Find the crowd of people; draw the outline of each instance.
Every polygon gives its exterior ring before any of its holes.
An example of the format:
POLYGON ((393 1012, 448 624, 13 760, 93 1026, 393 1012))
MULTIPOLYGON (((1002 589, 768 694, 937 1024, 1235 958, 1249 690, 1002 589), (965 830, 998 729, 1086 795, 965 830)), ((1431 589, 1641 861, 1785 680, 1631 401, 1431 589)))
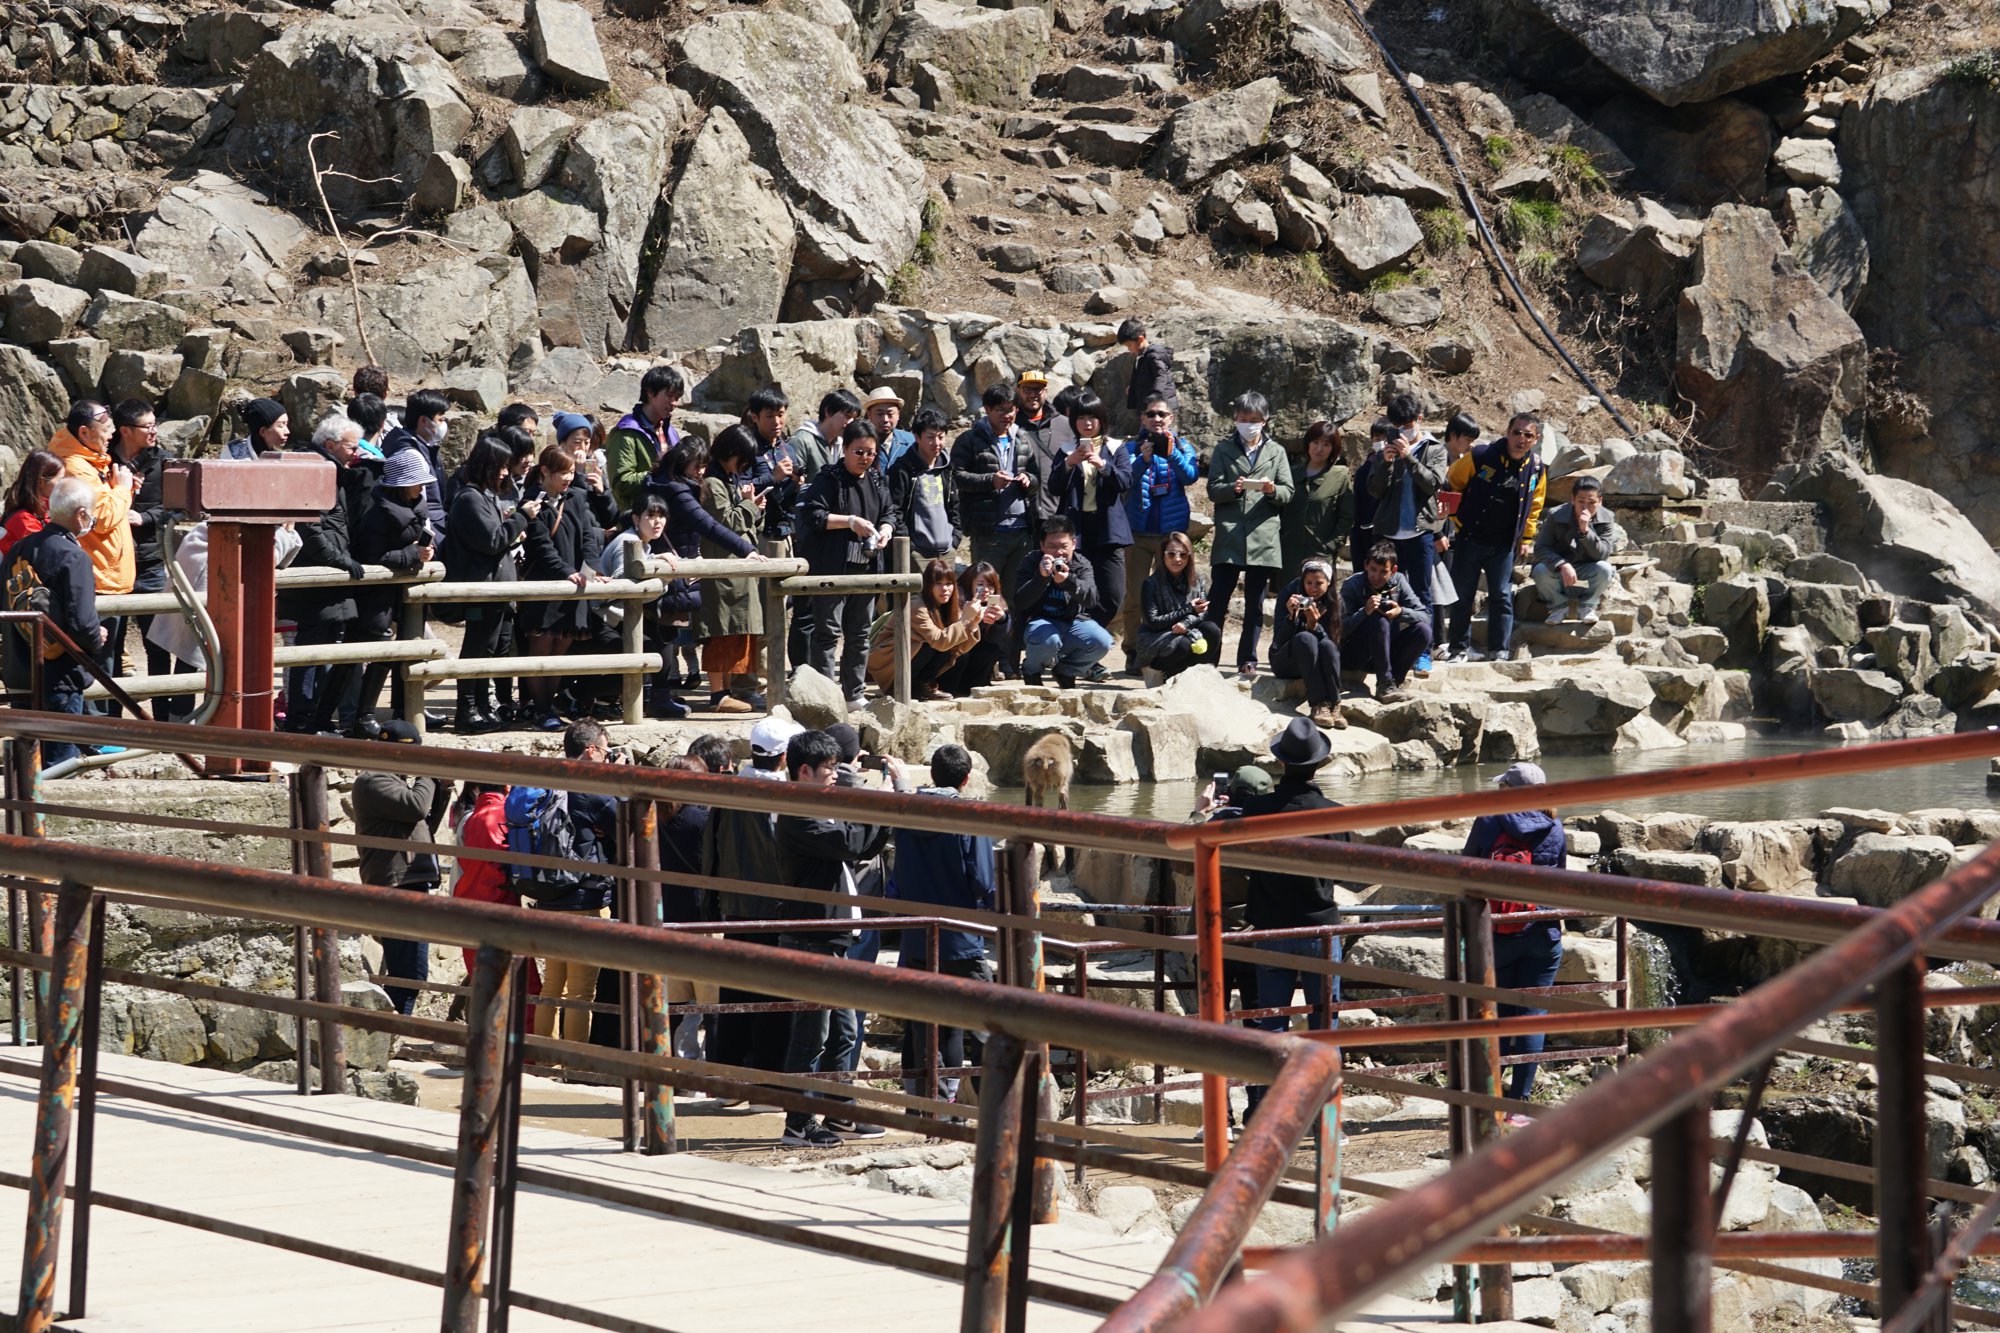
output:
MULTIPOLYGON (((1392 399, 1358 468, 1347 466, 1335 423, 1315 420, 1296 443, 1277 437, 1270 402, 1251 391, 1230 402, 1230 434, 1199 444, 1179 433, 1171 354, 1130 319, 1117 332, 1135 359, 1125 402, 1139 428, 1122 441, 1110 433, 1110 408, 1086 386, 1052 387, 1039 370, 987 386, 971 426, 955 434, 944 412, 929 405, 911 415, 893 390, 827 392, 795 430, 782 386, 752 392, 741 419, 706 442, 674 424, 688 385, 670 365, 646 371, 633 409, 613 423, 556 411, 545 445, 538 408, 506 406, 454 470, 443 465, 450 405, 442 391, 418 388, 391 412, 388 376, 373 366, 355 372, 351 400, 298 432, 277 400, 251 400, 225 458, 312 453, 336 468, 336 500, 319 519, 296 525, 294 563, 360 574, 369 564, 404 572, 440 559, 450 581, 494 584, 492 602, 439 604, 434 613, 463 624, 462 658, 552 657, 618 650, 620 605, 606 600, 508 600, 510 581, 593 583, 624 576, 633 550, 668 561, 796 555, 818 576, 883 574, 894 538, 907 537, 923 582, 909 621, 912 686, 919 699, 959 696, 1002 677, 1065 688, 1109 679, 1118 647, 1127 673, 1154 685, 1200 662, 1223 666, 1225 627, 1240 591, 1233 669, 1301 681, 1315 725, 1342 727, 1343 674, 1372 679, 1375 696, 1391 701, 1434 657, 1474 659, 1471 612, 1482 579, 1487 599, 1486 652, 1505 653, 1513 633, 1513 570, 1526 562, 1552 620, 1595 621, 1619 537, 1593 480, 1579 478, 1572 501, 1547 513, 1539 421, 1521 413, 1491 442, 1462 414, 1434 438, 1414 397, 1392 399), (1201 569, 1196 490, 1208 501, 1207 568, 1201 569)), ((644 644, 663 661, 643 695, 647 717, 762 713, 761 639, 786 634, 789 661, 810 664, 854 704, 894 682, 898 626, 874 591, 793 597, 784 625, 768 625, 758 577, 674 578, 645 609, 644 644)), ((85 488, 89 519, 76 534, 98 595, 163 589, 167 583, 155 410, 137 401, 76 404, 53 439, 26 459, 0 511, 0 560, 16 548, 57 558, 62 543, 26 541, 52 519, 58 478, 85 488)), ((614 678, 503 674, 459 682, 454 713, 425 720, 466 733, 623 718, 614 678)), ((286 682, 283 726, 292 731, 373 737, 388 664, 293 666, 286 682)), ((403 625, 397 584, 287 589, 278 608, 302 645, 388 641, 403 625)), ((148 673, 198 669, 171 615, 137 618, 148 673)), ((125 670, 127 626, 110 618, 95 651, 108 674, 125 670)), ((49 706, 80 706, 81 674, 59 668, 49 706)), ((199 583, 204 547, 182 542, 174 556, 199 583)))

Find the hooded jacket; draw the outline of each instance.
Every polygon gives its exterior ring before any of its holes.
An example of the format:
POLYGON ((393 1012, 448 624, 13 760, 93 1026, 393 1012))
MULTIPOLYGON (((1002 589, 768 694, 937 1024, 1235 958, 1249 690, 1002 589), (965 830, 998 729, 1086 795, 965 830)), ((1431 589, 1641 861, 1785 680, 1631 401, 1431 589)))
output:
MULTIPOLYGON (((895 832, 894 870, 886 896, 913 903, 990 910, 994 903, 996 888, 994 841, 989 837, 902 829, 895 832)), ((939 928, 938 935, 940 961, 986 958, 986 938, 974 932, 939 928)), ((902 931, 900 958, 905 967, 927 963, 927 931, 919 929, 902 931)), ((923 787, 917 794, 956 798, 961 794, 955 788, 923 787)))
POLYGON ((1532 810, 1476 817, 1463 849, 1463 855, 1481 859, 1489 858, 1501 834, 1505 833, 1532 849, 1532 865, 1562 867, 1566 854, 1566 835, 1562 822, 1543 811, 1532 810))
POLYGON ((97 593, 109 595, 132 592, 137 578, 134 539, 128 522, 134 498, 133 490, 109 484, 114 461, 108 452, 92 448, 64 427, 58 429, 47 448, 62 462, 64 474, 93 482, 92 531, 77 540, 91 561, 97 593))
MULTIPOLYGON (((507 847, 505 808, 506 793, 505 789, 477 794, 472 810, 462 820, 457 831, 459 845, 471 850, 504 851, 507 847)), ((459 860, 460 873, 452 886, 452 897, 474 901, 519 903, 519 894, 508 890, 504 864, 499 860, 459 860)))
MULTIPOLYGON (((451 783, 428 776, 409 776, 385 772, 364 772, 355 777, 352 796, 356 831, 360 836, 427 843, 434 842, 434 831, 451 799, 451 783)), ((398 849, 365 847, 360 850, 360 876, 362 884, 429 889, 441 882, 437 856, 398 849)))
POLYGON ((1178 410, 1178 398, 1172 375, 1173 349, 1163 343, 1151 342, 1136 358, 1127 391, 1127 408, 1136 413, 1153 397, 1163 398, 1171 409, 1178 410))

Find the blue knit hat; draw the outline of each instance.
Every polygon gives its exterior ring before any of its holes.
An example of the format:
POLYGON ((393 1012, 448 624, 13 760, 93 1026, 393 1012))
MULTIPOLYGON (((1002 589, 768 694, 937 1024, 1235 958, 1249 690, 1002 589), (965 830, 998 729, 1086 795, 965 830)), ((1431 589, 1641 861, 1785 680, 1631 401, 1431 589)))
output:
POLYGON ((593 423, 590 418, 582 414, 570 412, 559 412, 554 414, 553 421, 556 440, 559 442, 578 430, 593 430, 593 423))

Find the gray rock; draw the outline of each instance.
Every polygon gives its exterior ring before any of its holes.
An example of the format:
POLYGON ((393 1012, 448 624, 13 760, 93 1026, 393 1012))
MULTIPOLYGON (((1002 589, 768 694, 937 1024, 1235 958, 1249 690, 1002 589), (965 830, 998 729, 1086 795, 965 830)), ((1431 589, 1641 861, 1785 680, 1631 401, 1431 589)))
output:
POLYGON ((1681 294, 1675 379, 1695 405, 1701 434, 1711 445, 1724 450, 1740 470, 1755 472, 1828 450, 1851 450, 1859 446, 1861 418, 1867 400, 1867 345, 1858 325, 1795 261, 1767 212, 1746 206, 1722 204, 1710 213, 1690 286, 1681 294))
MULTIPOLYGON (((1654 694, 1644 675, 1632 670, 1581 673, 1550 682, 1537 681, 1517 689, 1530 701, 1543 740, 1612 736, 1620 727, 1652 706, 1654 694)), ((1515 691, 1495 690, 1496 697, 1515 697, 1515 691)))
POLYGON ((1189 104, 1176 111, 1163 126, 1161 141, 1151 164, 1152 171, 1182 184, 1198 182, 1265 141, 1282 87, 1278 79, 1269 77, 1189 104))
POLYGON ((104 340, 90 337, 53 340, 44 350, 68 387, 71 399, 79 399, 94 395, 111 348, 104 340))
POLYGON ((114 350, 160 350, 175 347, 194 322, 192 317, 174 306, 125 296, 113 291, 101 291, 90 302, 80 324, 93 336, 103 340, 114 350))
POLYGON ((980 259, 1004 273, 1018 273, 1029 272, 1042 268, 1043 256, 1039 248, 1027 242, 1002 242, 984 247, 980 251, 980 259))
POLYGON ((554 170, 577 126, 575 118, 554 107, 524 107, 512 114, 500 146, 512 168, 516 185, 523 190, 534 190, 543 184, 554 170))
POLYGON ((1950 841, 1933 835, 1900 835, 1866 831, 1856 838, 1851 848, 1831 864, 1828 886, 1837 894, 1852 897, 1870 906, 1890 907, 1953 867, 1956 849, 1950 841))
POLYGON ((1494 178, 1487 187, 1489 193, 1496 198, 1518 197, 1532 199, 1553 200, 1558 192, 1556 178, 1548 168, 1537 164, 1525 163, 1509 168, 1494 178))
POLYGON ((9 341, 34 346, 64 338, 73 332, 90 304, 90 296, 82 290, 39 278, 25 278, 9 284, 0 297, 0 327, 9 341))
MULTIPOLYGON (((535 293, 520 258, 495 256, 449 256, 389 282, 361 284, 361 302, 378 362, 393 375, 427 378, 458 362, 508 367, 511 374, 526 370, 540 353, 535 293)), ((354 348, 361 345, 354 326, 353 296, 345 286, 311 291, 300 306, 309 319, 336 329, 354 348)))
POLYGON ((1387 107, 1383 99, 1381 81, 1378 75, 1368 70, 1340 76, 1338 83, 1341 91, 1376 122, 1381 123, 1387 121, 1387 107))
POLYGON ((13 253, 12 261, 20 266, 23 277, 74 287, 80 285, 82 255, 71 247, 44 240, 31 240, 20 244, 13 253))
POLYGON ((454 70, 465 87, 518 102, 530 102, 542 94, 547 86, 538 68, 531 64, 515 35, 496 29, 479 29, 468 33, 464 52, 452 56, 454 70))
POLYGON ((152 298, 167 286, 168 276, 161 268, 139 255, 96 245, 83 254, 76 284, 88 291, 109 290, 140 298, 152 298))
POLYGON ((157 404, 164 400, 182 372, 182 359, 177 352, 145 351, 116 351, 109 356, 98 388, 105 401, 116 403, 133 397, 157 404))
POLYGON ((1808 821, 1720 822, 1710 823, 1699 833, 1701 849, 1719 858, 1723 883, 1730 888, 1745 891, 1788 893, 1811 890, 1816 880, 1817 827, 1808 821))
POLYGON ((1709 853, 1688 851, 1622 849, 1615 853, 1614 862, 1619 874, 1631 877, 1652 879, 1701 887, 1719 887, 1722 881, 1722 864, 1718 857, 1709 853))
POLYGON ((1301 251, 1317 250, 1323 243, 1325 235, 1332 225, 1331 212, 1324 206, 1281 189, 1272 205, 1281 238, 1286 245, 1301 251))
POLYGON ((1406 202, 1398 197, 1352 196, 1335 211, 1327 242, 1341 265, 1357 278, 1366 281, 1403 264, 1423 244, 1423 236, 1406 202))
POLYGON ((1658 203, 1642 198, 1626 206, 1597 213, 1585 224, 1577 252, 1578 267, 1591 281, 1618 293, 1636 296, 1646 306, 1654 306, 1680 290, 1685 282, 1692 257, 1703 233, 1699 221, 1680 219, 1658 203))
POLYGON ((320 167, 345 174, 324 178, 324 190, 335 209, 358 209, 403 201, 431 153, 455 151, 472 129, 473 118, 451 66, 413 30, 372 22, 318 17, 290 28, 251 59, 226 144, 231 155, 259 163, 310 199, 314 191, 308 141, 313 134, 332 128, 340 138, 320 140, 313 150, 320 167))
POLYGON ((1230 233, 1261 247, 1276 244, 1281 238, 1282 233, 1273 208, 1262 201, 1246 195, 1228 206, 1223 216, 1224 225, 1230 233))
POLYGON ((2000 557, 1959 510, 1941 495, 1912 482, 1863 472, 1858 463, 1842 454, 1823 453, 1792 471, 1780 489, 1784 499, 1817 502, 1825 507, 1829 549, 1852 561, 1890 590, 1931 602, 1959 601, 1988 619, 2000 619, 2000 557))
POLYGON ((1790 616, 1792 623, 1804 628, 1820 643, 1844 647, 1855 645, 1861 640, 1862 624, 1860 613, 1861 597, 1858 589, 1846 585, 1793 582, 1790 587, 1790 616))
POLYGON ((587 95, 611 88, 609 72, 588 11, 569 0, 528 0, 526 11, 526 34, 530 50, 540 68, 551 80, 573 93, 587 95))
POLYGON ((1770 606, 1767 588, 1762 578, 1739 575, 1710 583, 1703 592, 1699 618, 1701 622, 1721 631, 1727 638, 1729 647, 1718 663, 1726 667, 1745 667, 1758 660, 1770 619, 1770 606))
POLYGON ((792 216, 770 173, 753 161, 749 142, 726 108, 710 111, 674 190, 666 238, 640 324, 646 347, 697 347, 726 339, 744 327, 777 319, 790 278, 797 236, 792 216))
POLYGON ((1938 666, 1932 652, 1931 633, 1929 626, 1897 621, 1868 629, 1863 636, 1876 657, 1876 668, 1895 678, 1911 694, 1926 692, 1938 666))
POLYGON ((1963 709, 1976 705, 2000 689, 2000 653, 1974 652, 1944 663, 1931 678, 1929 688, 1948 708, 1963 709))
POLYGON ((1404 287, 1376 294, 1370 298, 1370 307, 1376 315, 1392 325, 1406 328, 1427 327, 1443 317, 1444 307, 1441 290, 1435 287, 1404 287))
POLYGON ((195 418, 210 419, 218 414, 228 378, 221 372, 186 363, 184 358, 182 368, 165 400, 163 416, 185 420, 195 418))
POLYGON ((1087 122, 1065 126, 1056 132, 1055 138, 1060 145, 1079 160, 1096 165, 1124 169, 1135 168, 1145 160, 1160 129, 1156 126, 1087 122))
POLYGON ((1822 714, 1831 722, 1876 722, 1892 712, 1904 694, 1902 687, 1891 677, 1881 672, 1848 668, 1832 668, 1813 671, 1810 690, 1822 714))
POLYGON ((1310 162, 1298 154, 1293 154, 1287 158, 1282 182, 1284 189, 1310 202, 1325 204, 1333 200, 1338 192, 1332 182, 1310 162))
POLYGON ((446 374, 442 390, 449 400, 484 416, 495 416, 505 404, 507 395, 507 377, 496 368, 467 365, 454 368, 446 374))
POLYGON ((0 342, 0 419, 8 422, 12 442, 20 446, 38 445, 50 438, 63 423, 71 398, 87 396, 80 392, 72 395, 56 372, 25 347, 11 342, 0 342))
POLYGON ((412 197, 412 203, 419 212, 434 214, 448 214, 456 212, 465 202, 472 186, 472 170, 464 160, 451 153, 432 153, 424 163, 412 197))
POLYGON ((1370 158, 1359 170, 1357 184, 1364 193, 1392 195, 1403 199, 1416 208, 1455 207, 1456 197, 1452 191, 1415 171, 1398 157, 1370 158))
POLYGON ((1190 62, 1201 67, 1212 66, 1222 54, 1252 40, 1265 40, 1306 65, 1308 78, 1325 84, 1368 66, 1374 55, 1339 6, 1319 0, 1194 0, 1181 8, 1171 34, 1190 62))
POLYGON ((1091 103, 1114 100, 1129 94, 1134 88, 1136 77, 1128 68, 1117 66, 1098 66, 1078 64, 1067 70, 1057 84, 1057 95, 1066 101, 1091 103))
POLYGON ((1813 552, 1799 557, 1786 568, 1789 578, 1811 583, 1838 584, 1858 589, 1866 589, 1867 581, 1859 567, 1848 561, 1826 552, 1813 552))
MULTIPOLYGON (((903 148, 899 134, 880 114, 857 103, 865 85, 851 52, 821 29, 782 13, 726 13, 708 17, 675 38, 680 60, 673 75, 683 88, 730 111, 759 161, 770 170, 793 209, 801 240, 795 262, 818 280, 846 285, 864 306, 886 292, 890 279, 915 249, 927 184, 924 168, 903 148)), ((633 230, 635 248, 645 233, 643 224, 633 230)))
POLYGON ((1614 179, 1633 171, 1634 164, 1615 142, 1554 97, 1543 93, 1536 93, 1514 100, 1511 105, 1519 127, 1538 140, 1551 145, 1567 145, 1582 149, 1601 173, 1614 179))
POLYGON ((1738 89, 1809 68, 1859 30, 1888 12, 1888 0, 1803 0, 1778 7, 1753 0, 1724 0, 1700 6, 1657 3, 1652 0, 1511 0, 1517 10, 1574 39, 1613 73, 1659 102, 1670 106, 1713 99, 1738 89))
POLYGON ((1772 168, 1795 184, 1808 187, 1837 186, 1841 180, 1841 169, 1837 149, 1830 140, 1815 138, 1789 138, 1780 142, 1773 153, 1772 168))
POLYGON ((1694 494, 1684 456, 1675 451, 1635 454, 1617 463, 1603 479, 1604 492, 1608 500, 1623 496, 1681 499, 1694 494))
POLYGON ((945 0, 916 0, 896 19, 883 52, 893 83, 912 86, 916 64, 928 63, 948 74, 956 96, 966 101, 1006 108, 1024 106, 1032 94, 1035 76, 1049 47, 1053 27, 1047 11, 1033 6, 1008 9, 957 5, 945 0))
POLYGON ((134 248, 151 261, 193 286, 229 290, 239 302, 266 299, 283 288, 282 270, 312 233, 292 215, 270 206, 264 195, 215 172, 200 171, 189 182, 175 185, 159 198, 154 212, 137 234, 134 248))
POLYGON ((1785 210, 1792 226, 1792 254, 1828 295, 1851 313, 1868 281, 1870 249, 1857 217, 1839 193, 1828 186, 1812 190, 1795 189, 1787 192, 1785 210))

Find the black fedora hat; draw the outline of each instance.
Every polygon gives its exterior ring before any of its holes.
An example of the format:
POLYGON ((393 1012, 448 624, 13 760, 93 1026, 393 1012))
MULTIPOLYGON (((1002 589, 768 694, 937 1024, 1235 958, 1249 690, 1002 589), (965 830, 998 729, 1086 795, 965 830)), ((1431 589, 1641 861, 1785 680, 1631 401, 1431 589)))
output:
POLYGON ((1287 767, 1313 767, 1324 763, 1331 755, 1332 747, 1325 734, 1306 717, 1295 717, 1271 743, 1270 750, 1287 767))

